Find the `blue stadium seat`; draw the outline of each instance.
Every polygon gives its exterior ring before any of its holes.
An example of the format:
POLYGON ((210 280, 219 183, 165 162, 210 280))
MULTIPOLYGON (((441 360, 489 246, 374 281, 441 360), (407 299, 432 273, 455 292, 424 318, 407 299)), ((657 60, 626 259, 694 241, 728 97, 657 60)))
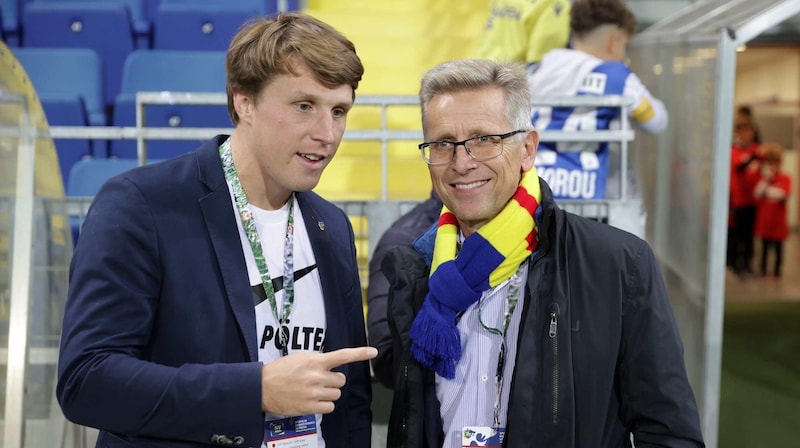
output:
POLYGON ((251 8, 243 6, 247 3, 174 3, 162 2, 157 11, 155 20, 153 35, 153 48, 165 50, 194 50, 225 51, 236 32, 249 18, 261 14, 251 8))
POLYGON ((158 7, 163 0, 144 0, 143 6, 144 14, 148 21, 152 24, 154 21, 158 7))
POLYGON ((221 6, 233 9, 241 9, 250 11, 256 14, 263 14, 267 13, 268 3, 276 3, 277 0, 195 0, 160 0, 160 4, 179 4, 203 7, 207 5, 212 5, 221 6))
POLYGON ((102 185, 110 178, 116 175, 134 168, 139 164, 135 159, 103 159, 93 158, 79 161, 72 167, 69 180, 66 187, 66 195, 73 197, 93 197, 99 190, 102 185))
MULTIPOLYGON (((76 95, 51 95, 47 97, 40 97, 40 101, 49 125, 54 126, 87 126, 87 118, 82 98, 76 95)), ((54 143, 65 189, 70 181, 70 172, 74 165, 92 156, 90 141, 86 139, 54 139, 54 143)))
MULTIPOLYGON (((82 160, 78 162, 72 167, 69 178, 65 191, 68 197, 94 197, 102 185, 110 178, 116 175, 134 168, 138 165, 137 161, 133 159, 99 159, 95 158, 82 160)), ((71 217, 70 222, 73 239, 73 244, 77 243, 78 237, 82 223, 82 219, 78 217, 71 217)), ((156 163, 158 160, 154 160, 149 163, 156 163)))
MULTIPOLYGON (((226 80, 225 69, 225 52, 152 50, 137 50, 130 55, 125 64, 121 92, 116 99, 113 120, 114 126, 135 126, 135 93, 142 91, 189 92, 224 92, 226 80)), ((146 106, 145 127, 205 127, 226 128, 232 125, 225 105, 174 105, 154 105, 146 106)), ((205 138, 186 141, 170 140, 152 140, 147 142, 148 158, 165 159, 196 149, 205 138)), ((111 142, 110 153, 111 157, 136 158, 136 142, 131 140, 116 140, 111 142)))
MULTIPOLYGON (((91 49, 77 49, 27 48, 21 47, 13 49, 13 53, 25 70, 41 102, 49 124, 56 126, 105 126, 107 121, 102 100, 102 82, 99 56, 91 49)), ((54 142, 62 172, 62 178, 66 186, 70 167, 77 161, 85 157, 94 156, 106 156, 106 141, 83 139, 59 139, 54 142)))
POLYGON ((102 96, 102 71, 100 58, 94 50, 86 48, 41 48, 19 47, 12 51, 24 68, 36 91, 40 98, 46 98, 52 96, 62 97, 66 95, 80 96, 86 108, 85 114, 88 118, 88 125, 105 126, 107 122, 102 96))
POLYGON ((20 35, 19 4, 19 0, 0 0, 0 38, 10 47, 15 47, 19 45, 20 35))
POLYGON ((90 48, 95 50, 101 58, 103 70, 103 100, 106 107, 111 107, 120 87, 123 63, 128 54, 134 50, 134 38, 132 24, 127 8, 122 3, 44 3, 35 1, 26 5, 22 20, 23 34, 22 44, 27 47, 90 48))
POLYGON ((153 49, 151 50, 136 50, 129 55, 124 64, 121 88, 121 93, 134 93, 138 91, 168 91, 217 92, 224 92, 226 83, 225 65, 226 57, 225 51, 193 51, 161 50, 153 49))
MULTIPOLYGON (((279 11, 282 2, 279 0, 160 0, 161 3, 201 4, 223 4, 227 6, 243 6, 250 9, 258 14, 265 15, 273 14, 279 11)), ((299 10, 299 4, 298 0, 287 0, 284 7, 286 11, 295 11, 299 10)), ((149 0, 156 3, 158 0, 149 0)))
POLYGON ((149 48, 151 37, 151 22, 145 11, 144 0, 35 0, 36 2, 51 3, 71 3, 75 2, 84 3, 99 3, 104 4, 115 3, 122 3, 127 9, 131 19, 136 40, 135 48, 149 48))

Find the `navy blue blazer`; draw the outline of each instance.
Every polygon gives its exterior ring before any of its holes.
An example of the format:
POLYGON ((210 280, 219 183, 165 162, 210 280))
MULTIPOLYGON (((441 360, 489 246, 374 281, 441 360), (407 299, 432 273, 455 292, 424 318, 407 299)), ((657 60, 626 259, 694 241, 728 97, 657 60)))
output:
MULTIPOLYGON (((261 410, 261 365, 258 361, 254 302, 232 203, 218 155, 218 146, 226 136, 217 136, 194 152, 161 163, 140 167, 110 179, 95 197, 87 215, 71 262, 69 293, 65 311, 58 369, 57 397, 66 418, 76 423, 101 429, 98 447, 184 447, 214 444, 258 448, 263 440, 263 414, 261 410)), ((311 192, 296 194, 319 270, 324 297, 327 327, 324 351, 366 345, 361 293, 352 226, 342 210, 311 192)), ((371 434, 371 391, 368 361, 337 367, 348 378, 333 413, 324 415, 322 429, 328 447, 369 447, 371 434)))

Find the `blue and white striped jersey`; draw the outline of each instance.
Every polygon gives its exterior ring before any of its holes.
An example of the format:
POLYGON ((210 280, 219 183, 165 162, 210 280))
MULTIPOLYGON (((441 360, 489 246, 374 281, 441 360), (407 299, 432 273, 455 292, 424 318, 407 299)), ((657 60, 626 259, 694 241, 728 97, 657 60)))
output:
MULTIPOLYGON (((527 78, 532 97, 556 97, 612 95, 621 95, 634 99, 633 104, 623 110, 637 128, 649 133, 658 133, 666 129, 668 122, 668 114, 662 102, 653 97, 641 81, 624 63, 615 61, 604 61, 586 53, 570 49, 557 49, 546 53, 539 67, 527 78)), ((536 165, 540 175, 550 186, 556 199, 602 199, 606 197, 607 183, 609 176, 609 144, 605 142, 540 142, 536 165)), ((538 107, 534 104, 532 123, 537 130, 591 131, 619 129, 620 109, 607 107, 538 107)))

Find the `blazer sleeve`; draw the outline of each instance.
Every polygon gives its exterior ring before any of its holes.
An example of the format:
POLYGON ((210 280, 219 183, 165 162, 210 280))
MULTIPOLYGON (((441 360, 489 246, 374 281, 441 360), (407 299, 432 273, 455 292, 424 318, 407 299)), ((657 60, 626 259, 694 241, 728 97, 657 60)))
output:
POLYGON ((71 263, 69 291, 65 309, 58 367, 57 397, 65 416, 73 422, 132 437, 144 437, 164 440, 209 443, 213 434, 244 437, 243 446, 259 446, 263 437, 263 415, 261 411, 261 364, 257 362, 225 362, 202 364, 167 365, 148 360, 155 331, 178 332, 197 321, 196 316, 187 315, 184 322, 167 323, 168 327, 156 327, 159 307, 192 300, 187 292, 180 297, 165 297, 161 294, 167 267, 162 266, 155 211, 149 206, 145 194, 129 179, 123 176, 110 180, 96 196, 90 208, 71 263))

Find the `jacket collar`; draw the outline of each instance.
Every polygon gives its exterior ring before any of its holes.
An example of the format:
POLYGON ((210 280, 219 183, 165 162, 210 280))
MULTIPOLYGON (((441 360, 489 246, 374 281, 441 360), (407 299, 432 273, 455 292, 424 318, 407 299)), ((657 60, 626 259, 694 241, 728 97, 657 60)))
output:
POLYGON ((198 179, 208 188, 213 191, 226 186, 225 181, 224 173, 222 169, 219 153, 219 146, 230 136, 222 134, 214 137, 206 142, 196 151, 197 157, 198 179))
MULTIPOLYGON (((547 253, 551 238, 550 231, 554 229, 554 219, 555 213, 558 209, 553 197, 551 190, 545 181, 539 178, 541 193, 541 202, 534 216, 538 229, 539 245, 532 256, 547 253)), ((438 226, 438 220, 411 244, 422 255, 428 267, 431 266, 436 233, 438 226)))

